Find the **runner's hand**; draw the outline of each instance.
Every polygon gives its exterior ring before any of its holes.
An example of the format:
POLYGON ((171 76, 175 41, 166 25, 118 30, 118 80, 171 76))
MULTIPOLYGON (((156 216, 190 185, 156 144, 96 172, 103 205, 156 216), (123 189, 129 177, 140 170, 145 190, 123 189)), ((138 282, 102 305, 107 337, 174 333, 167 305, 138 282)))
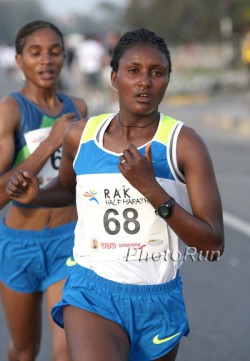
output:
POLYGON ((123 154, 120 159, 120 162, 118 166, 121 172, 124 176, 130 183, 132 185, 143 194, 147 193, 150 188, 154 187, 157 183, 155 178, 153 166, 151 156, 151 144, 148 144, 145 151, 145 156, 141 155, 141 154, 134 145, 131 144, 128 148, 123 151, 123 154))
POLYGON ((63 144, 62 143, 64 132, 68 125, 73 122, 78 120, 75 113, 68 113, 63 115, 55 122, 55 123, 52 128, 50 133, 48 139, 50 142, 55 148, 55 149, 61 146, 63 144))
POLYGON ((17 170, 11 177, 6 186, 5 192, 9 197, 10 198, 19 202, 23 204, 27 204, 34 200, 38 192, 39 186, 39 182, 37 177, 35 176, 30 172, 21 170, 17 170))

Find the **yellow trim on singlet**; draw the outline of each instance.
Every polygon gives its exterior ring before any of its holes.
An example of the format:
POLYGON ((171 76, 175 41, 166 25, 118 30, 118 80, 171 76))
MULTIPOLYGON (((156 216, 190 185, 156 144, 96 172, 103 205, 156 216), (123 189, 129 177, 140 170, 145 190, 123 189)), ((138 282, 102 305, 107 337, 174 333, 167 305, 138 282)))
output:
POLYGON ((163 144, 168 145, 169 141, 169 138, 172 133, 173 128, 174 126, 178 121, 175 119, 169 116, 165 115, 164 114, 160 122, 159 128, 154 138, 155 141, 158 141, 163 144))
MULTIPOLYGON (((177 122, 177 120, 169 116, 165 115, 163 115, 162 119, 161 119, 159 128, 154 138, 154 140, 161 142, 163 144, 167 145, 174 126, 177 122)), ((112 115, 112 113, 108 113, 106 114, 102 114, 97 116, 91 117, 88 121, 86 125, 81 139, 81 143, 84 143, 94 138, 96 131, 102 122, 110 116, 112 115)))
POLYGON ((84 143, 92 139, 93 139, 94 136, 97 129, 104 119, 109 117, 112 113, 106 113, 108 114, 103 114, 93 117, 90 118, 86 124, 81 140, 81 143, 84 143))

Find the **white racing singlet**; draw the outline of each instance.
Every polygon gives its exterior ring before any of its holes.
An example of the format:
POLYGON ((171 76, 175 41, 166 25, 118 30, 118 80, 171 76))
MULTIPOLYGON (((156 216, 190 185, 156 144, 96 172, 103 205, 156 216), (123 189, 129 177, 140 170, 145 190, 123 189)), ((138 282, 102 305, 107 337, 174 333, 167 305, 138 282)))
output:
MULTIPOLYGON (((115 114, 111 114, 90 118, 85 127, 74 163, 74 168, 77 177, 76 196, 78 215, 78 220, 75 232, 74 256, 77 263, 85 267, 92 269, 101 276, 117 282, 139 284, 155 284, 169 281, 175 277, 176 273, 182 262, 182 254, 178 237, 163 219, 155 215, 154 209, 144 196, 133 187, 123 176, 119 170, 120 154, 114 153, 105 149, 102 143, 104 132, 115 114)), ((182 123, 161 114, 159 125, 155 135, 152 140, 151 154, 156 178, 161 185, 177 202, 190 211, 190 206, 185 183, 183 177, 177 167, 176 154, 176 142, 182 123)), ((144 155, 146 144, 137 149, 144 155)))

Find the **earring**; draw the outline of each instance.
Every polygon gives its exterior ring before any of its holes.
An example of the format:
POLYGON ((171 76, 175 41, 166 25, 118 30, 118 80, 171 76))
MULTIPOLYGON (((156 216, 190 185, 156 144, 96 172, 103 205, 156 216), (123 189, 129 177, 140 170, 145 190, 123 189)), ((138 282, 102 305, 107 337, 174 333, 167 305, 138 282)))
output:
POLYGON ((23 82, 26 82, 26 77, 24 73, 23 72, 22 70, 21 74, 21 78, 23 82))

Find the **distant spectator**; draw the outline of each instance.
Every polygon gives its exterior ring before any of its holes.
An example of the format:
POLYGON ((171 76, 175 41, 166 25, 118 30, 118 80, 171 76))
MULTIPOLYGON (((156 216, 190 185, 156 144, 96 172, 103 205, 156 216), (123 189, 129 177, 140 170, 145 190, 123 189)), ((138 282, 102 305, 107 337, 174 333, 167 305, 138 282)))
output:
POLYGON ((110 61, 112 57, 113 51, 115 47, 119 41, 120 37, 120 34, 116 31, 109 31, 106 35, 104 42, 104 44, 107 54, 109 57, 108 63, 110 63, 110 61))
POLYGON ((102 84, 101 81, 101 73, 103 65, 103 59, 105 52, 104 46, 100 41, 95 38, 90 37, 86 37, 84 40, 79 43, 76 52, 78 63, 79 69, 83 75, 83 79, 87 87, 93 91, 94 91, 100 88, 102 84))
POLYGON ((120 37, 120 34, 116 31, 112 30, 107 33, 104 40, 105 55, 104 56, 103 61, 102 80, 105 87, 107 91, 108 101, 110 104, 111 109, 115 111, 116 110, 118 109, 118 99, 117 92, 112 86, 110 81, 111 73, 111 69, 110 62, 112 57, 113 51, 115 47, 119 41, 120 37))
POLYGON ((3 45, 0 45, 0 68, 7 72, 12 72, 17 70, 17 68, 15 58, 15 50, 14 46, 9 46, 5 44, 1 44, 3 45))

